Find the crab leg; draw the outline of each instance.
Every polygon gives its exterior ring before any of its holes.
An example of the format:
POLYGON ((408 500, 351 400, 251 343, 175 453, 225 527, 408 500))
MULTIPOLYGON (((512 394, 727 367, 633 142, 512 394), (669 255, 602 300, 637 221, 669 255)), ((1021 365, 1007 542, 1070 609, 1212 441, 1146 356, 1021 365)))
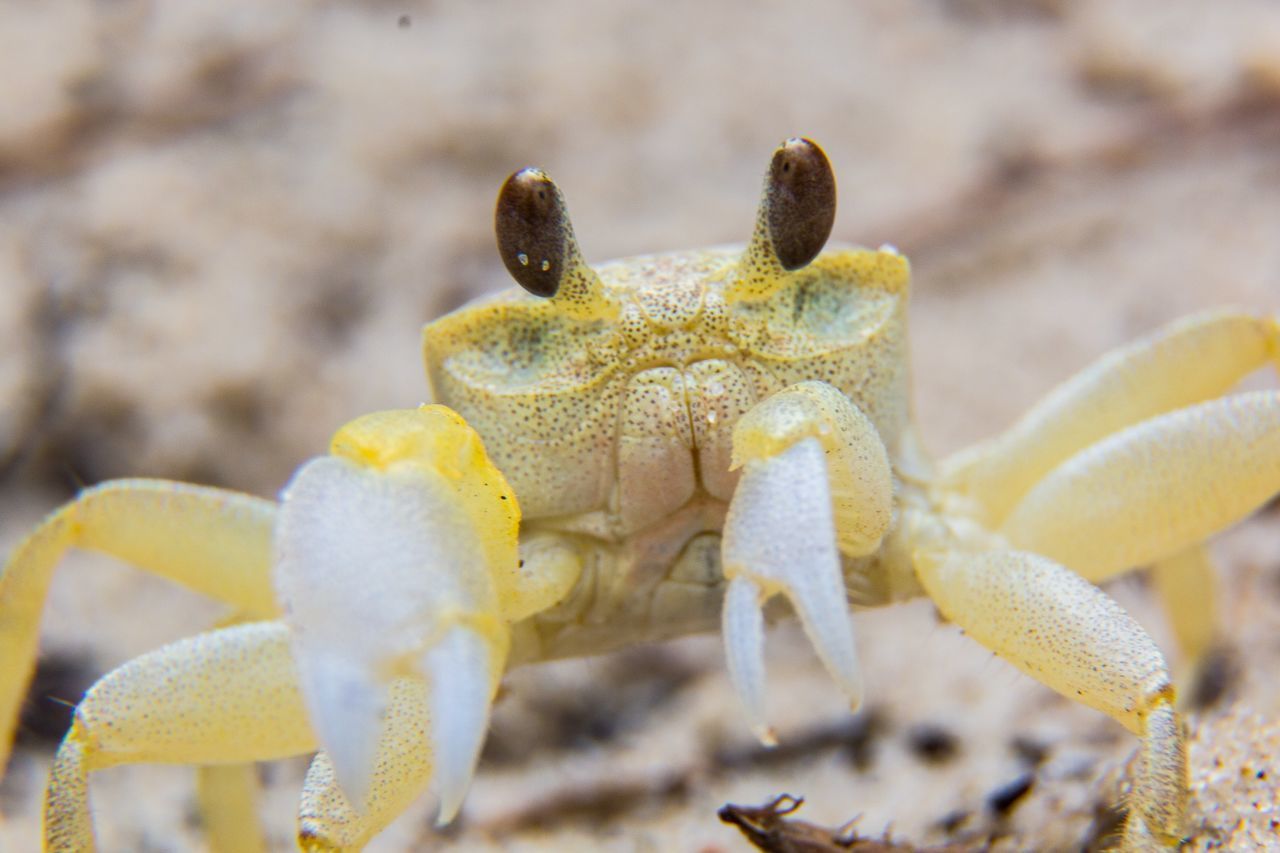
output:
MULTIPOLYGON (((0 770, 6 763, 20 706, 35 665, 40 617, 53 572, 67 550, 74 547, 102 552, 236 606, 236 619, 260 619, 277 613, 270 581, 271 538, 276 506, 271 502, 237 492, 157 480, 133 479, 108 482, 83 491, 76 500, 53 513, 13 551, 0 576, 0 639, 0 770)), ((252 768, 201 768, 199 797, 211 838, 234 838, 235 844, 214 849, 247 849, 243 842, 259 832, 250 804, 254 790, 252 768)))
POLYGON ((733 435, 733 466, 743 468, 725 523, 722 553, 723 572, 729 581, 722 618, 729 672, 759 738, 768 744, 774 738, 765 722, 762 605, 769 597, 781 593, 790 601, 823 663, 855 708, 860 703, 862 687, 839 555, 859 556, 874 552, 891 523, 893 483, 886 452, 872 423, 832 385, 809 381, 783 390, 757 405, 739 420, 733 435))
POLYGON ((88 773, 119 764, 144 762, 230 764, 273 759, 304 753, 316 748, 298 686, 285 625, 279 622, 258 622, 226 628, 182 640, 128 662, 104 677, 89 691, 76 710, 73 725, 59 749, 53 766, 45 807, 46 846, 51 851, 92 851, 94 844, 88 797, 88 773))
POLYGON ((55 511, 14 550, 0 573, 0 685, 0 770, 6 763, 20 706, 35 665, 40 617, 53 572, 66 551, 74 547, 100 551, 233 605, 246 618, 268 618, 278 613, 270 580, 271 539, 276 507, 271 502, 240 493, 164 481, 135 479, 109 482, 83 491, 76 500, 55 511))
POLYGON ((1210 649, 1215 638, 1217 625, 1216 606, 1217 592, 1216 575, 1211 557, 1203 546, 1197 545, 1155 563, 1151 569, 1151 577, 1168 618, 1184 660, 1195 666, 1210 649))
POLYGON ((1091 446, 1066 461, 1033 488, 1012 511, 1000 531, 1016 548, 1034 551, 1066 565, 1091 581, 1099 582, 1129 568, 1169 558, 1246 516, 1280 491, 1280 391, 1245 393, 1182 409, 1137 424, 1091 446))
MULTIPOLYGON (((258 812, 258 799, 260 794, 259 775, 255 762, 238 764, 217 764, 199 765, 196 769, 196 800, 209 850, 216 852, 227 851, 266 852, 268 844, 258 812)), ((216 622, 209 630, 216 630, 244 624, 253 621, 236 612, 216 622)))
POLYGON ((202 765, 197 770, 197 799, 209 850, 214 851, 241 851, 245 853, 266 853, 268 847, 257 815, 258 769, 253 763, 223 765, 202 765))
POLYGON ((1272 360, 1280 371, 1280 323, 1275 319, 1262 318, 1233 311, 1219 311, 1188 317, 1107 355, 1057 387, 1000 436, 949 458, 944 464, 943 483, 975 499, 989 525, 1001 524, 1015 504, 1044 476, 1075 453, 1110 434, 1154 416, 1220 396, 1246 375, 1272 360))
POLYGON ((1200 684, 1204 665, 1211 660, 1210 654, 1219 638, 1217 575, 1211 555, 1203 544, 1197 544, 1169 557, 1156 561, 1148 572, 1173 632, 1181 657, 1177 680, 1180 700, 1195 702, 1202 695, 1194 688, 1200 684))
POLYGON ((1181 725, 1173 709, 1174 693, 1164 659, 1153 641, 1122 608, 1095 586, 1069 570, 1039 555, 1014 550, 977 553, 917 553, 915 559, 919 578, 943 615, 979 642, 1020 669, 1065 696, 1106 713, 1143 738, 1141 774, 1134 788, 1132 809, 1141 820, 1130 820, 1127 830, 1129 840, 1149 831, 1164 843, 1176 843, 1183 830, 1187 797, 1187 768, 1181 725))

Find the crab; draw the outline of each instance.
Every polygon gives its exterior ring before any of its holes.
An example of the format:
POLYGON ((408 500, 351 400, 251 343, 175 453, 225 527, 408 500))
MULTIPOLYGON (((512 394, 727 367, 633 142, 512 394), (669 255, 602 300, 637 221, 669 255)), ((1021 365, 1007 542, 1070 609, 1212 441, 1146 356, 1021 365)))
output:
POLYGON ((127 662, 88 690, 55 757, 45 804, 46 847, 55 851, 93 848, 88 779, 93 770, 136 761, 197 764, 200 796, 213 846, 232 850, 253 842, 251 763, 315 752, 302 789, 297 841, 306 850, 359 849, 428 788, 435 788, 441 822, 456 815, 474 772, 498 685, 508 668, 718 629, 746 722, 765 744, 775 740, 765 712, 764 623, 790 609, 851 709, 864 697, 850 611, 923 596, 976 641, 1061 694, 1111 716, 1140 738, 1124 845, 1176 845, 1187 830, 1187 762, 1174 682, 1160 649, 1097 584, 1138 566, 1150 566, 1184 652, 1196 659, 1213 639, 1212 570, 1203 540, 1241 519, 1280 490, 1280 392, 1225 393, 1249 372, 1280 361, 1280 321, 1235 310, 1191 316, 1103 358, 1059 387, 1001 435, 935 464, 922 449, 910 413, 907 344, 908 261, 894 248, 825 247, 836 214, 835 178, 825 154, 811 140, 789 139, 774 152, 749 245, 585 264, 557 186, 537 168, 514 173, 500 190, 495 215, 499 254, 520 288, 473 303, 424 327, 426 369, 437 404, 365 415, 339 429, 326 454, 302 465, 275 502, 221 489, 139 478, 101 483, 53 513, 12 552, 0 575, 0 768, 36 658, 40 611, 57 562, 73 546, 107 553, 230 605, 220 625, 127 662))

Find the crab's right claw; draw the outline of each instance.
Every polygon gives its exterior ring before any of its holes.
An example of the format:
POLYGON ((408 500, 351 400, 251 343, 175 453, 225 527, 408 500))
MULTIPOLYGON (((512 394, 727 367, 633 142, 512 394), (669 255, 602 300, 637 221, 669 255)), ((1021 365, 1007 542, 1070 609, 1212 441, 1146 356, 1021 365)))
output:
POLYGON ((743 468, 725 522, 722 546, 722 569, 729 580, 723 612, 723 628, 729 674, 743 701, 756 734, 766 744, 773 743, 773 733, 764 721, 763 604, 770 597, 779 593, 789 600, 827 671, 855 709, 861 703, 862 685, 842 570, 841 552, 856 557, 874 552, 891 523, 893 484, 887 454, 873 425, 848 398, 826 383, 804 382, 772 395, 741 418, 734 429, 734 466, 743 468))
POLYGON ((830 493, 826 483, 825 456, 817 440, 810 437, 771 459, 748 463, 739 482, 724 531, 723 566, 730 581, 724 606, 723 625, 729 674, 745 705, 755 733, 767 745, 775 739, 765 722, 763 703, 764 685, 762 603, 779 592, 789 600, 827 670, 854 707, 861 702, 862 685, 832 519, 830 493))
POLYGON ((359 810, 370 792, 391 682, 398 678, 424 679, 428 684, 431 741, 442 822, 456 815, 473 773, 510 643, 510 627, 502 612, 503 575, 515 572, 519 510, 507 484, 488 459, 475 433, 453 411, 436 406, 366 416, 343 428, 333 440, 332 455, 311 461, 300 469, 284 493, 276 539, 276 584, 285 608, 302 687, 317 738, 332 760, 337 780, 350 803, 359 810))

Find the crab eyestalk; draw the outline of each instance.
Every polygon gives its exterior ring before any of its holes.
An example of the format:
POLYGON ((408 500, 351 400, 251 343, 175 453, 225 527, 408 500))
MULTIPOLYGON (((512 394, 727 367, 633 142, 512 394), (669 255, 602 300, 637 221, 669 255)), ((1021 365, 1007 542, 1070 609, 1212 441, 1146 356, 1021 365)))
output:
POLYGON ((510 175, 500 191, 495 208, 495 229, 499 253, 508 271, 519 285, 534 296, 552 300, 567 313, 581 319, 611 318, 617 311, 598 275, 585 263, 576 241, 563 196, 556 184, 541 169, 527 168, 510 175))
POLYGON ((836 207, 836 188, 833 170, 825 154, 817 144, 807 139, 793 138, 787 140, 775 151, 765 178, 754 234, 738 267, 737 276, 726 294, 731 301, 763 299, 771 294, 786 280, 787 274, 807 266, 821 251, 829 238, 834 222, 836 207))

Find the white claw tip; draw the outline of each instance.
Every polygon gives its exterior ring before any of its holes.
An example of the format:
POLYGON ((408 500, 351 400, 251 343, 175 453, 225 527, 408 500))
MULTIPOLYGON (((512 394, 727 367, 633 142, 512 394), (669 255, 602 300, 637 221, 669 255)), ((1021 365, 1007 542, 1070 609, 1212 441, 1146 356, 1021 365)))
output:
POLYGON ((731 580, 726 591, 722 619, 726 658, 730 679, 754 731, 764 744, 766 735, 770 730, 765 721, 765 677, 763 651, 763 616, 760 603, 761 591, 758 585, 748 577, 738 576, 731 580))
POLYGON ((339 786, 354 809, 361 812, 370 787, 386 703, 385 688, 364 665, 332 655, 302 653, 298 659, 312 722, 322 746, 330 757, 339 786))
POLYGON ((437 646, 426 653, 423 667, 431 684, 432 733, 439 801, 437 825, 444 826, 455 818, 461 807, 472 778, 487 728, 494 681, 490 672, 491 663, 489 650, 481 636, 468 628, 455 625, 437 646))

